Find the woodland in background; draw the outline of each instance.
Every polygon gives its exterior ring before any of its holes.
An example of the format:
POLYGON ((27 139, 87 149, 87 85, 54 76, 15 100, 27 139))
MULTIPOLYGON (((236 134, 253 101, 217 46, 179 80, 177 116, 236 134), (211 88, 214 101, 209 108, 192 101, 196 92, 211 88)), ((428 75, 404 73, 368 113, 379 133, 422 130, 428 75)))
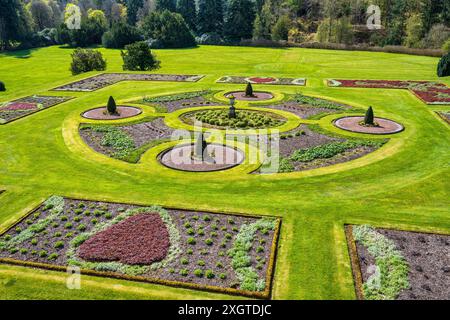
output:
POLYGON ((450 45, 450 0, 196 0, 4 0, 0 0, 0 49, 5 50, 63 44, 75 47, 102 45, 112 48, 122 48, 126 45, 141 40, 147 41, 152 48, 169 48, 190 47, 199 44, 226 44, 259 43, 270 45, 279 42, 288 42, 294 44, 310 44, 314 43, 377 46, 403 46, 411 48, 442 49, 448 53, 450 45), (64 23, 65 9, 74 4, 82 8, 81 30, 69 30, 64 23), (381 8, 382 29, 370 31, 367 26, 367 9, 371 3, 381 8))

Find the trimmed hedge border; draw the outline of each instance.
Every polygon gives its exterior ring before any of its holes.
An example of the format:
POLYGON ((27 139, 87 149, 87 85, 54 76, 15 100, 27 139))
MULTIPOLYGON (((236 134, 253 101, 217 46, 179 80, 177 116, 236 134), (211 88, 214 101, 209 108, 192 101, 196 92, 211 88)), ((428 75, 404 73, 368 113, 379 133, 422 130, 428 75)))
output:
POLYGON ((356 242, 353 236, 353 225, 345 225, 344 228, 347 241, 347 245, 349 252, 351 265, 352 269, 355 292, 356 296, 358 300, 364 300, 362 274, 358 256, 357 251, 356 242))
POLYGON ((444 112, 436 111, 435 111, 440 118, 444 120, 447 124, 450 124, 450 119, 449 119, 442 114, 444 112))
MULTIPOLYGON (((211 292, 258 299, 271 299, 272 281, 274 277, 276 257, 277 255, 279 234, 281 226, 281 217, 277 216, 268 216, 254 215, 243 213, 221 212, 208 212, 212 214, 217 214, 256 218, 274 218, 276 223, 271 248, 271 253, 266 273, 266 287, 264 291, 248 291, 230 288, 223 288, 215 286, 201 285, 193 283, 166 280, 162 279, 136 276, 125 275, 111 272, 107 272, 85 269, 81 269, 80 273, 84 275, 97 276, 101 277, 155 284, 187 289, 211 292)), ((25 261, 8 258, 0 258, 0 263, 19 266, 30 267, 54 271, 61 271, 66 272, 68 266, 62 266, 43 263, 25 261)), ((4 236, 9 231, 28 218, 40 208, 43 202, 2 231, 0 233, 0 237, 4 236)), ((99 200, 72 198, 70 197, 63 197, 66 199, 76 201, 95 201, 110 204, 146 206, 142 204, 133 204, 99 200)), ((169 207, 162 208, 168 210, 189 211, 188 209, 184 209, 169 207)))

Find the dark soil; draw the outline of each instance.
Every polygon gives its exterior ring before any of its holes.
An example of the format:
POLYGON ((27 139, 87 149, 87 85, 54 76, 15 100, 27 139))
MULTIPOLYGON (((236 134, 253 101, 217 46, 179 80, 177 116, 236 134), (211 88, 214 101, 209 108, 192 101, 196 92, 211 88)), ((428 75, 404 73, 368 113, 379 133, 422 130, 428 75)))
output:
POLYGON ((0 106, 0 119, 4 119, 4 123, 6 123, 17 119, 34 113, 67 101, 74 97, 56 96, 43 96, 33 95, 35 96, 30 96, 15 100, 9 103, 25 103, 34 104, 36 107, 34 109, 24 110, 3 110, 0 106), (42 105, 41 109, 37 107, 38 103, 42 105))
MULTIPOLYGON (((127 133, 134 141, 136 148, 140 148, 142 146, 151 142, 170 138, 174 129, 171 128, 165 125, 163 118, 157 118, 156 120, 141 123, 119 126, 116 127, 127 133)), ((103 146, 102 141, 104 133, 95 131, 89 128, 85 128, 81 126, 79 131, 81 136, 85 142, 87 144, 93 149, 98 152, 111 157, 115 152, 111 147, 103 146)))
MULTIPOLYGON (((173 210, 167 210, 180 234, 180 246, 181 254, 164 267, 156 270, 151 270, 141 276, 214 286, 232 288, 239 288, 239 284, 231 264, 231 259, 226 253, 233 245, 234 239, 243 224, 256 222, 259 218, 201 212, 173 210), (210 280, 204 275, 200 277, 193 273, 197 268, 203 271, 212 270, 214 276, 210 280), (187 275, 182 275, 179 271, 187 269, 187 275), (195 243, 188 243, 188 238, 193 238, 195 243), (225 279, 219 277, 223 272, 225 279), (206 239, 211 239, 211 243, 207 243, 206 239)), ((65 199, 64 211, 49 224, 46 228, 31 239, 26 240, 17 246, 17 252, 11 252, 7 250, 0 251, 0 258, 10 258, 22 261, 27 261, 64 266, 68 264, 66 253, 69 248, 70 241, 81 232, 89 232, 96 224, 108 221, 127 209, 138 208, 138 206, 122 204, 80 200, 65 199), (57 258, 49 260, 50 254, 57 253, 57 258), (54 248, 57 241, 62 243, 62 247, 54 248), (46 252, 46 256, 38 255, 42 250, 46 252), (80 231, 80 225, 84 225, 84 231, 80 231), (66 226, 70 222, 70 229, 66 226)), ((270 257, 273 253, 271 249, 274 232, 270 231, 264 234, 258 231, 255 237, 253 246, 249 253, 252 260, 252 265, 261 278, 265 278, 270 257)), ((12 237, 25 230, 50 214, 50 210, 41 205, 22 221, 16 224, 0 238, 5 241, 7 237, 12 237)), ((139 251, 145 251, 143 247, 147 245, 147 242, 141 242, 141 247, 137 246, 138 239, 147 239, 147 235, 141 238, 142 233, 138 232, 137 238, 130 238, 135 233, 126 235, 136 246, 125 245, 121 247, 139 251)), ((133 255, 137 253, 127 253, 133 255)))
POLYGON ((118 73, 105 73, 88 78, 55 88, 52 90, 63 91, 93 91, 112 85, 121 81, 162 81, 185 82, 197 82, 204 76, 194 75, 182 75, 160 74, 140 74, 118 73))
MULTIPOLYGON (((393 241, 401 252, 408 264, 410 269, 409 275, 410 289, 403 290, 399 295, 398 300, 450 300, 450 235, 445 235, 429 234, 403 231, 383 229, 376 230, 393 241)), ((367 268, 375 263, 374 259, 363 246, 357 244, 357 248, 363 281, 367 281, 368 277, 371 275, 367 273, 367 268)))

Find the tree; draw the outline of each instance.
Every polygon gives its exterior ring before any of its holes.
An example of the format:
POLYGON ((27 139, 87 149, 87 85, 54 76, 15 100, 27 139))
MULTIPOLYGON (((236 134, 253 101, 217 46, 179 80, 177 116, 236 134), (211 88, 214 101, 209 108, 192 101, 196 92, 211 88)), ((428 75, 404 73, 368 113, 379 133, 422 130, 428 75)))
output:
POLYGON ((111 95, 108 100, 107 106, 107 110, 108 114, 113 115, 117 114, 117 106, 115 101, 113 97, 111 95))
POLYGON ((197 15, 196 9, 195 0, 178 0, 177 2, 177 6, 176 11, 183 16, 183 17, 185 21, 191 29, 191 30, 195 31, 196 29, 197 15))
POLYGON ((253 38, 256 40, 271 40, 271 29, 275 22, 275 16, 273 12, 272 2, 269 0, 264 3, 260 13, 256 16, 253 27, 253 38))
POLYGON ((18 0, 8 0, 6 1, 2 0, 0 3, 0 49, 9 49, 13 42, 19 42, 25 40, 31 32, 32 19, 28 11, 24 7, 22 2, 18 0))
POLYGON ((421 44, 423 26, 422 28, 422 22, 421 18, 419 14, 415 14, 410 16, 407 20, 406 25, 406 34, 405 45, 409 47, 415 48, 420 46, 421 44))
POLYGON ((144 35, 147 39, 151 39, 156 42, 158 47, 167 48, 175 48, 192 47, 196 45, 194 38, 183 18, 180 14, 171 12, 167 10, 160 12, 153 12, 144 19, 141 28, 144 35))
POLYGON ((127 9, 127 13, 128 23, 132 25, 135 25, 137 21, 137 14, 140 8, 142 8, 144 3, 144 0, 125 0, 124 2, 127 9))
POLYGON ((197 139, 194 146, 194 156, 198 159, 203 161, 204 159, 205 151, 207 147, 207 145, 203 132, 199 132, 198 135, 197 139))
POLYGON ((442 57, 438 65, 438 69, 437 73, 439 77, 445 77, 450 76, 450 53, 448 53, 442 57))
POLYGON ((43 0, 33 0, 27 5, 27 9, 30 13, 33 19, 35 30, 38 31, 42 30, 46 28, 54 27, 56 25, 53 19, 53 12, 52 8, 48 4, 48 3, 43 0))
POLYGON ((70 69, 73 75, 91 71, 95 70, 98 71, 102 71, 106 69, 106 61, 103 57, 102 53, 96 50, 78 48, 71 54, 72 60, 70 69))
POLYGON ((123 59, 123 70, 144 71, 157 69, 160 67, 160 63, 152 52, 149 46, 146 42, 142 41, 125 46, 125 51, 121 51, 121 55, 123 59))
POLYGON ((373 110, 371 106, 369 106, 368 110, 366 112, 364 119, 364 124, 367 125, 374 125, 374 115, 373 110))
POLYGON ((114 24, 108 32, 104 33, 102 39, 102 43, 104 47, 109 48, 122 48, 127 45, 141 40, 141 36, 139 32, 135 26, 131 26, 124 22, 119 22, 114 24))
POLYGON ((158 11, 162 11, 167 10, 173 12, 177 11, 176 10, 176 1, 174 0, 156 0, 156 10, 158 11))
POLYGON ((0 92, 6 91, 6 89, 5 85, 1 80, 0 82, 0 92))
POLYGON ((223 0, 199 0, 198 3, 199 8, 198 15, 198 19, 197 28, 199 34, 210 33, 214 33, 223 34, 224 14, 224 9, 223 0))
POLYGON ((245 96, 248 97, 253 97, 254 95, 252 84, 250 83, 251 82, 247 83, 245 92, 245 96))
POLYGON ((255 7, 253 1, 249 0, 230 0, 229 2, 225 20, 224 35, 228 40, 233 41, 239 41, 243 39, 250 39, 252 36, 252 25, 255 18, 255 7))
POLYGON ((113 3, 111 7, 111 20, 113 23, 120 22, 125 22, 127 19, 127 9, 123 4, 117 3, 113 3))
POLYGON ((288 16, 283 16, 282 15, 272 29, 272 39, 276 41, 285 40, 287 41, 291 24, 290 20, 288 16))

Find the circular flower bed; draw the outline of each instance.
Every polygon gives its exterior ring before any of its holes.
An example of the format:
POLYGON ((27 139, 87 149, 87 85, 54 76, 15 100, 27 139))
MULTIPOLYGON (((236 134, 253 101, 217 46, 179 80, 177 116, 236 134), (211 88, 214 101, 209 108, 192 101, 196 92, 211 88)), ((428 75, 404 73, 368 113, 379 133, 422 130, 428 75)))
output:
POLYGON ((117 106, 117 114, 109 114, 105 107, 96 108, 87 111, 82 114, 82 117, 93 120, 112 120, 129 118, 138 115, 142 113, 142 110, 138 108, 129 106, 117 106))
POLYGON ((154 262, 163 260, 167 254, 170 244, 168 231, 164 223, 158 214, 138 214, 127 219, 109 228, 94 235, 80 246, 79 255, 84 260, 97 262, 116 261, 126 264, 133 265, 148 265, 154 262), (147 245, 142 246, 143 242, 147 245))
POLYGON ((269 84, 277 82, 277 80, 276 78, 268 77, 251 77, 246 79, 248 82, 258 84, 269 84))
POLYGON ((195 146, 193 145, 183 145, 175 147, 165 151, 158 156, 158 160, 165 166, 177 170, 195 172, 209 172, 230 169, 242 163, 244 159, 244 154, 240 151, 231 147, 222 145, 212 144, 208 145, 205 152, 208 156, 208 161, 202 161, 193 157, 195 146))
POLYGON ((355 116, 351 117, 347 117, 341 118, 335 121, 334 124, 337 127, 344 130, 358 133, 373 134, 383 135, 384 134, 392 134, 400 132, 404 130, 404 127, 400 124, 391 120, 382 118, 375 118, 374 120, 377 125, 373 126, 367 126, 363 124, 364 117, 360 116, 355 116))
POLYGON ((228 113, 228 109, 220 109, 214 110, 199 111, 188 113, 182 116, 182 120, 191 124, 196 121, 200 121, 203 125, 207 125, 209 127, 223 129, 247 129, 266 128, 277 127, 286 122, 286 119, 273 113, 267 112, 248 110, 236 110, 236 118, 229 118, 228 113))
POLYGON ((246 95, 245 91, 237 91, 239 92, 234 92, 228 93, 224 96, 227 98, 231 97, 229 96, 233 96, 239 101, 264 101, 269 100, 274 98, 274 97, 271 93, 267 92, 265 92, 255 91, 253 96, 246 96, 246 95))

